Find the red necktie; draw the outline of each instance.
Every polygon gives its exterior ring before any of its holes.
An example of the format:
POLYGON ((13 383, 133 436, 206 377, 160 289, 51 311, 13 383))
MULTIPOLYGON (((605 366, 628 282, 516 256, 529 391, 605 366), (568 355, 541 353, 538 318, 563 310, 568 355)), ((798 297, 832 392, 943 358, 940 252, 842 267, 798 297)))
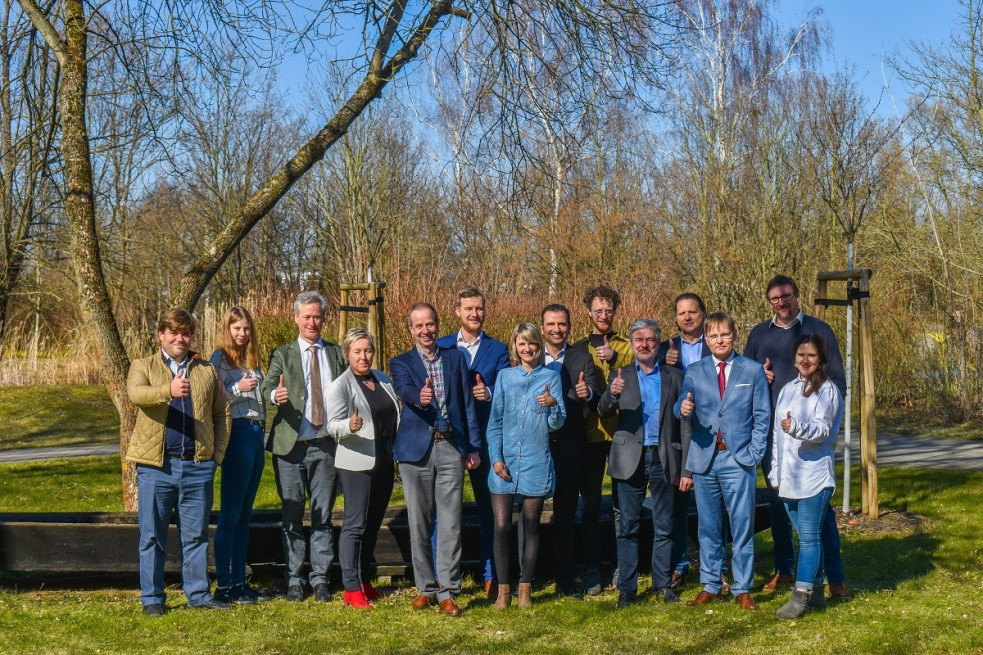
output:
MULTIPOLYGON (((726 378, 725 374, 726 362, 720 362, 718 365, 719 369, 718 378, 718 385, 721 398, 724 396, 726 385, 726 378)), ((722 442, 722 432, 718 427, 717 440, 718 443, 722 442)))

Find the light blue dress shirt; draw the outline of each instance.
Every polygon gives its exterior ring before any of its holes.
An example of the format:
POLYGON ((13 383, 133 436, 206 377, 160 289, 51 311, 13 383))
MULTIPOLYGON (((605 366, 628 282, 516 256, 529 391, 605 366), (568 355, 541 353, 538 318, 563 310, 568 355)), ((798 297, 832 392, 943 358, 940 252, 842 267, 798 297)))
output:
POLYGON ((651 372, 646 374, 636 361, 635 366, 639 382, 642 405, 643 424, 644 428, 643 437, 643 446, 657 446, 659 442, 659 419, 661 396, 661 378, 659 365, 657 360, 651 372))

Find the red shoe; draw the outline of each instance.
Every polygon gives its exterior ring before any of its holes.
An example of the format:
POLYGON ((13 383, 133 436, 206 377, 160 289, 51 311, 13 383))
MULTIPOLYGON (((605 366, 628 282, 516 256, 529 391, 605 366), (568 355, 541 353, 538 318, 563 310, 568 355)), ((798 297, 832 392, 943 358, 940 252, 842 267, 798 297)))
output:
POLYGON ((358 591, 344 591, 343 596, 343 604, 358 609, 373 609, 374 607, 366 598, 365 594, 360 590, 358 591))
POLYGON ((365 597, 366 601, 372 602, 379 599, 380 595, 377 590, 375 590, 371 583, 361 583, 361 590, 365 597))

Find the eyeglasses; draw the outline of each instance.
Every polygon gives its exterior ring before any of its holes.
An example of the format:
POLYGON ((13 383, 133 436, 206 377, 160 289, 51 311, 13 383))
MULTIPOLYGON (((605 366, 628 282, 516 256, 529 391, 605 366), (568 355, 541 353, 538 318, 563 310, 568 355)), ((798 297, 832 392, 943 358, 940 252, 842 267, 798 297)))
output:
POLYGON ((735 334, 731 333, 723 333, 721 334, 707 334, 705 338, 708 342, 717 341, 728 341, 733 340, 735 334))
POLYGON ((767 298, 772 305, 776 305, 784 302, 785 303, 791 302, 795 297, 795 295, 791 293, 788 293, 783 295, 775 297, 767 298))
POLYGON ((613 317, 614 313, 614 310, 608 309, 600 309, 596 310, 590 310, 591 314, 597 317, 613 317))

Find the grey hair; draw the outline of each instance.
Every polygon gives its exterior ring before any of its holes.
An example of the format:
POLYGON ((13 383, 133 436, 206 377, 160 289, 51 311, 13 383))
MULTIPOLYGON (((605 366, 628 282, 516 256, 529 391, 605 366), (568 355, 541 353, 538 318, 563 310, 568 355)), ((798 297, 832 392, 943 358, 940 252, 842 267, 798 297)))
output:
POLYGON ((375 338, 372 333, 363 327, 353 327, 348 330, 345 335, 342 344, 343 353, 345 358, 348 357, 351 346, 357 341, 363 339, 367 339, 374 351, 376 347, 375 338))
POLYGON ((634 333, 639 330, 645 329, 653 331, 657 340, 661 342, 662 333, 659 324, 656 320, 647 318, 641 318, 634 321, 629 328, 628 333, 629 339, 632 339, 634 333))
POLYGON ((301 306, 315 303, 319 304, 321 317, 323 319, 325 315, 327 307, 327 302, 325 298, 320 292, 313 290, 300 292, 294 302, 293 307, 295 316, 299 315, 301 306))

